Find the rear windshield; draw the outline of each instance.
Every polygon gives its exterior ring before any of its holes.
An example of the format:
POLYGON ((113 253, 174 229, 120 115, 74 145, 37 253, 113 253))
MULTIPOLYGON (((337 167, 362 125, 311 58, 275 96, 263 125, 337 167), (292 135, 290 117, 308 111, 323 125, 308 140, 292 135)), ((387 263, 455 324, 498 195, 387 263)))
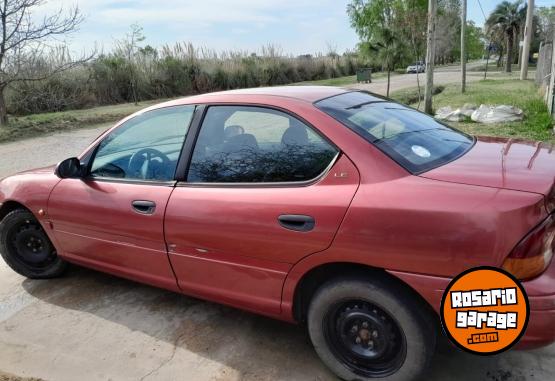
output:
POLYGON ((377 97, 365 92, 349 92, 319 101, 314 105, 354 131, 386 154, 410 172, 414 174, 418 174, 443 165, 463 155, 473 146, 474 141, 472 137, 438 122, 433 118, 425 114, 383 98, 377 97))

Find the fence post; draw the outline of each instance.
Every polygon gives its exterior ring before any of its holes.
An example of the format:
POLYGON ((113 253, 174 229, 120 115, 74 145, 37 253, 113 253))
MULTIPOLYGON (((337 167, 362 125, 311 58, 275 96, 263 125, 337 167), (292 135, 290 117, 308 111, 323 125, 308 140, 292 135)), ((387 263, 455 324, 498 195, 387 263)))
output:
POLYGON ((549 84, 547 94, 547 103, 549 111, 552 116, 555 116, 555 28, 553 28, 552 51, 551 67, 549 84))

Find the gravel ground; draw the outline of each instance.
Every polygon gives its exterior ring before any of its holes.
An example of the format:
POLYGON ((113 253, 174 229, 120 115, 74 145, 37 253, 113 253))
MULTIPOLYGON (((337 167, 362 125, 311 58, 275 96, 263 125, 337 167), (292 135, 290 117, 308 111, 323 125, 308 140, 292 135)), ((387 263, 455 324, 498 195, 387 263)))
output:
POLYGON ((103 124, 86 129, 80 129, 58 133, 52 135, 39 137, 7 143, 0 144, 0 156, 2 159, 0 162, 0 178, 25 170, 55 164, 69 157, 78 155, 98 136, 113 124, 103 124))
POLYGON ((43 381, 37 378, 29 378, 16 376, 2 372, 0 370, 0 381, 43 381))

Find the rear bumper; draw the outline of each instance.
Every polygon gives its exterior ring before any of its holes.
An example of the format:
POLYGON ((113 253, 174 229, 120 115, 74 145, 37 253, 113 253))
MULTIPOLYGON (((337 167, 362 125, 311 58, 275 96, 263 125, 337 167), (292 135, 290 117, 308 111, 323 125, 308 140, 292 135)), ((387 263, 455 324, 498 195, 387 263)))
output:
POLYGON ((521 349, 523 350, 540 348, 551 344, 555 342, 555 310, 541 311, 537 311, 531 310, 529 322, 527 329, 524 336, 516 346, 515 349, 521 349))
MULTIPOLYGON (((522 283, 529 298, 530 310, 529 322, 525 333, 515 348, 518 349, 534 349, 546 346, 555 343, 555 260, 553 260, 549 268, 540 277, 522 283)), ((439 313, 443 293, 452 279, 418 274, 390 271, 391 274, 402 280, 414 289, 439 313)))
POLYGON ((530 316, 528 326, 524 336, 518 344, 516 349, 533 349, 549 345, 555 342, 555 261, 552 261, 548 269, 539 277, 530 281, 522 283, 528 295, 530 307, 530 316))

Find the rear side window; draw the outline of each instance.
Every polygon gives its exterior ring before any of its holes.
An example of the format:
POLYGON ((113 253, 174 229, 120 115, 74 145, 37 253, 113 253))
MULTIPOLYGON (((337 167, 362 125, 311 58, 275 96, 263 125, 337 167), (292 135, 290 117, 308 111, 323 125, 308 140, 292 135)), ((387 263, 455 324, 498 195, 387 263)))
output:
POLYGON ((416 174, 424 172, 440 166, 459 157, 468 151, 474 145, 474 138, 438 122, 433 118, 423 113, 385 99, 373 96, 363 92, 352 92, 325 99, 316 103, 317 107, 360 135, 385 153, 411 173, 416 174))
POLYGON ((204 183, 253 183, 304 182, 316 178, 328 168, 338 153, 325 139, 299 120, 285 113, 276 110, 259 107, 241 106, 212 106, 208 110, 203 122, 195 147, 188 174, 187 182, 204 183))

